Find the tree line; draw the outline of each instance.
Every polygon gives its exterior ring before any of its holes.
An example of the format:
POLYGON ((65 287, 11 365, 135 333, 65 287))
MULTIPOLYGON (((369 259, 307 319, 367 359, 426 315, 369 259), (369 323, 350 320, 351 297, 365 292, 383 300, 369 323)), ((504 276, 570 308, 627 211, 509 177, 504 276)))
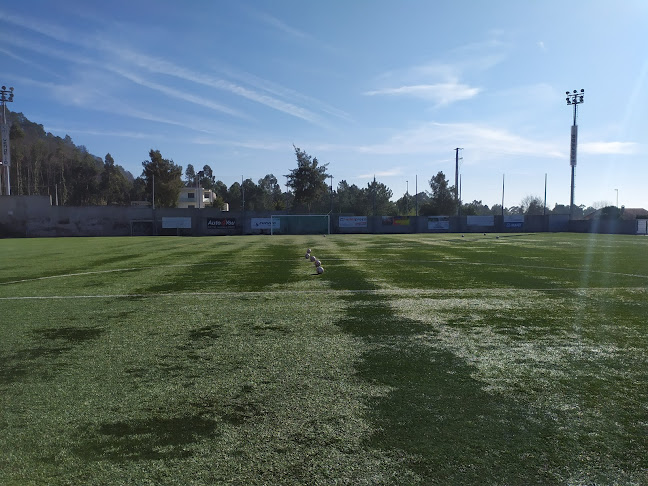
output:
MULTIPOLYGON (((214 207, 221 208, 227 203, 231 211, 287 211, 295 213, 345 213, 359 215, 434 215, 569 214, 569 206, 557 205, 550 211, 539 197, 528 196, 517 206, 506 208, 496 204, 491 207, 476 200, 469 203, 460 203, 455 196, 456 191, 441 170, 429 180, 429 189, 415 194, 406 193, 394 202, 392 190, 383 183, 374 179, 365 186, 358 186, 341 179, 334 188, 327 170, 328 164, 321 164, 317 158, 294 146, 297 165, 285 175, 287 190, 283 191, 275 174, 267 174, 256 182, 250 178, 228 185, 216 179, 214 171, 208 164, 198 169, 190 162, 184 170, 172 160, 164 158, 159 150, 150 150, 148 159, 142 162, 142 174, 136 177, 115 162, 109 152, 103 159, 89 153, 84 146, 76 146, 68 135, 62 138, 46 133, 42 125, 31 122, 21 113, 9 113, 12 162, 10 178, 12 195, 50 195, 56 204, 74 206, 103 205, 129 205, 136 201, 154 202, 156 207, 175 207, 182 187, 199 187, 215 192, 214 207)), ((576 208, 576 218, 594 209, 580 206, 576 208)))

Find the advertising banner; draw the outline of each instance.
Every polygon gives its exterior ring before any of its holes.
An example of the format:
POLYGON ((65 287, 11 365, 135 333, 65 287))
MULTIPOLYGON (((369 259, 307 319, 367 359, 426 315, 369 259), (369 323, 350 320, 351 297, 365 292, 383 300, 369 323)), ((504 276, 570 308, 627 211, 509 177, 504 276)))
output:
POLYGON ((236 218, 207 218, 207 229, 236 229, 236 218))
POLYGON ((8 124, 2 124, 0 125, 2 141, 1 152, 2 165, 9 166, 11 165, 10 146, 10 141, 9 137, 10 129, 8 124))
POLYGON ((367 228, 367 216, 339 216, 339 227, 344 228, 367 228))
POLYGON ((162 217, 162 228, 169 229, 191 229, 191 217, 162 217))
POLYGON ((494 226, 494 216, 491 215, 487 216, 467 216, 467 226, 494 226))
POLYGON ((571 137, 570 160, 570 166, 577 166, 577 149, 578 129, 578 125, 572 125, 571 132, 571 137))
POLYGON ((271 229, 276 230, 280 229, 280 218, 251 218, 251 230, 269 230, 271 229))
POLYGON ((450 226, 449 216, 428 216, 428 230, 449 230, 450 226))
POLYGON ((410 226, 410 218, 401 216, 382 216, 382 225, 389 226, 393 225, 406 226, 410 226))
POLYGON ((504 222, 505 228, 510 229, 522 229, 524 225, 524 215, 505 215, 504 218, 504 222))

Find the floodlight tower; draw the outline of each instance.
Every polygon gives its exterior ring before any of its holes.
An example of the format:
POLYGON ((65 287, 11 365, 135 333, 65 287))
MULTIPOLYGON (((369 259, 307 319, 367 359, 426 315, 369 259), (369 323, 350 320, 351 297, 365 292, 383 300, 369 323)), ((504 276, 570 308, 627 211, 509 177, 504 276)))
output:
POLYGON ((0 194, 10 195, 10 167, 11 163, 10 150, 10 130, 7 123, 6 110, 6 102, 13 102, 14 93, 13 95, 14 88, 12 86, 7 90, 6 86, 2 86, 0 92, 0 102, 2 106, 2 122, 0 126, 2 141, 2 146, 1 150, 2 154, 2 180, 4 183, 0 189, 0 194))
POLYGON ((577 149, 578 127, 576 122, 577 120, 577 106, 584 102, 584 88, 579 91, 573 89, 573 93, 566 92, 567 97, 566 99, 567 105, 573 105, 573 124, 571 130, 571 145, 570 154, 571 176, 571 186, 570 209, 570 220, 573 219, 574 207, 575 170, 577 159, 577 149))

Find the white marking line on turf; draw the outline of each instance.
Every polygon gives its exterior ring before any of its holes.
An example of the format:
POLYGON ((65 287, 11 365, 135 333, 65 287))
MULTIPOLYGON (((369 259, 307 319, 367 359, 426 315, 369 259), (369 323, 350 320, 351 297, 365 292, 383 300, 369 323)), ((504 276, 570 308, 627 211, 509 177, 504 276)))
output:
POLYGON ((47 296, 26 296, 0 297, 0 301, 19 300, 112 299, 137 298, 145 299, 158 298, 193 297, 231 298, 236 297, 262 297, 280 294, 292 295, 297 294, 301 295, 318 294, 343 296, 361 294, 390 295, 403 295, 407 297, 426 295, 441 297, 445 295, 468 294, 491 294, 533 292, 562 292, 585 293, 620 291, 635 291, 644 292, 648 290, 644 287, 578 288, 557 288, 486 288, 442 289, 369 289, 347 290, 300 290, 258 291, 224 292, 189 292, 167 293, 133 294, 74 295, 65 296, 61 295, 47 296))
MULTIPOLYGON (((390 263, 442 264, 457 265, 491 266, 508 268, 531 269, 583 272, 628 277, 643 278, 648 279, 648 275, 634 274, 579 268, 553 267, 547 266, 507 264, 503 263, 471 262, 460 260, 451 261, 447 260, 407 260, 385 259, 390 263)), ((100 274, 120 272, 125 272, 152 269, 201 266, 250 263, 255 262, 224 261, 181 264, 175 264, 155 266, 152 265, 148 266, 81 272, 47 276, 30 278, 4 282, 0 282, 0 286, 43 280, 100 274)), ((364 261, 376 263, 384 260, 379 259, 348 259, 333 258, 325 260, 329 262, 360 262, 364 261)), ((283 259, 281 260, 264 260, 265 263, 273 262, 278 263, 294 262, 294 259, 283 259)))

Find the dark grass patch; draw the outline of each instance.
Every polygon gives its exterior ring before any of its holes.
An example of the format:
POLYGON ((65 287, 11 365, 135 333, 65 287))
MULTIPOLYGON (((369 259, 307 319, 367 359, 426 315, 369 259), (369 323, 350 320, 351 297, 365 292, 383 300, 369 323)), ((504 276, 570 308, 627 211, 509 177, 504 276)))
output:
POLYGON ((82 459, 92 461, 102 461, 106 460, 115 462, 180 459, 190 457, 192 453, 191 447, 205 437, 213 436, 217 428, 217 421, 197 415, 174 417, 150 417, 138 420, 119 421, 103 423, 97 426, 87 427, 82 433, 81 444, 73 451, 82 459))

